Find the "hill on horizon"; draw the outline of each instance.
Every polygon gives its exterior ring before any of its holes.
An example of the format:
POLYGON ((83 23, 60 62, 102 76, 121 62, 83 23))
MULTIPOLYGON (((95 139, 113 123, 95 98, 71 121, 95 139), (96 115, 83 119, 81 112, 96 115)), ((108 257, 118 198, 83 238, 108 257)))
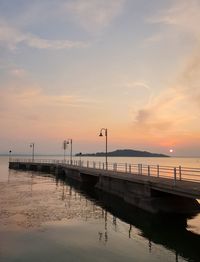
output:
MULTIPOLYGON (((147 152, 149 151, 143 151, 128 149, 117 149, 117 150, 110 152, 107 153, 107 157, 108 156, 117 157, 170 157, 170 156, 162 154, 147 152)), ((98 157, 105 156, 106 154, 105 152, 98 152, 96 153, 91 153, 81 154, 83 156, 94 156, 98 157)), ((79 156, 80 154, 79 152, 76 156, 79 156)))

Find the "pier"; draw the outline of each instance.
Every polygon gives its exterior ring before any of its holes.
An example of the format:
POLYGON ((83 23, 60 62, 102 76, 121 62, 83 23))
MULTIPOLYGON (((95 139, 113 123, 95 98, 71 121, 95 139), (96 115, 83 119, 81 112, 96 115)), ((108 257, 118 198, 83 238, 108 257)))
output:
POLYGON ((126 202, 130 204, 153 213, 197 214, 200 210, 200 205, 196 199, 200 199, 200 169, 194 168, 173 167, 154 165, 131 164, 123 163, 125 164, 114 163, 105 165, 105 163, 97 162, 70 161, 48 160, 37 159, 33 161, 28 159, 10 159, 9 164, 9 168, 18 170, 33 171, 49 173, 69 179, 77 180, 85 186, 98 188, 100 190, 118 196, 126 202))

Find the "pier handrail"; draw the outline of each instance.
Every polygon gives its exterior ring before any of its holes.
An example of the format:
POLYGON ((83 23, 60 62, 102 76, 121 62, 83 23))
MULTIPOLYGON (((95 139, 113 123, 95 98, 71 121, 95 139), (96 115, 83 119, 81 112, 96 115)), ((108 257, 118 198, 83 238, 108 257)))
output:
POLYGON ((84 168, 99 170, 105 170, 118 172, 128 174, 132 174, 160 178, 164 178, 173 179, 175 183, 178 181, 187 181, 196 182, 200 183, 200 168, 189 167, 175 166, 150 165, 146 164, 118 163, 109 162, 107 163, 99 161, 93 161, 73 160, 71 164, 69 160, 63 161, 65 160, 51 159, 37 159, 33 160, 28 158, 10 158, 10 162, 26 163, 35 164, 39 163, 50 164, 66 165, 84 168))

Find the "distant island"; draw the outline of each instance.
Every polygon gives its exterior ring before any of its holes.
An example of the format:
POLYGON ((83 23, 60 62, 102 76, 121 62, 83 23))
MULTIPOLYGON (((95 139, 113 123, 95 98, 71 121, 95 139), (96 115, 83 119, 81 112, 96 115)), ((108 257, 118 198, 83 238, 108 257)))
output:
MULTIPOLYGON (((170 157, 170 156, 162 154, 155 153, 151 153, 146 151, 142 151, 127 149, 119 150, 120 149, 110 152, 107 153, 107 156, 114 157, 170 157)), ((88 153, 84 154, 82 153, 78 153, 74 156, 86 156, 97 157, 101 157, 105 156, 105 152, 98 152, 96 153, 88 153)))

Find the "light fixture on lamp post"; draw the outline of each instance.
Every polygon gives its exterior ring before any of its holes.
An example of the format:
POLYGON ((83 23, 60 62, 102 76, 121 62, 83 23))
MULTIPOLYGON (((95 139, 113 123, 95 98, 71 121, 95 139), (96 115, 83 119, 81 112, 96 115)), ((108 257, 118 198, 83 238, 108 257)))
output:
POLYGON ((35 151, 34 153, 35 147, 35 143, 30 143, 30 147, 32 148, 32 162, 34 162, 34 157, 35 151))
POLYGON ((99 136, 102 137, 103 137, 103 131, 104 131, 106 143, 105 153, 106 161, 106 171, 108 168, 107 153, 108 153, 107 150, 107 145, 108 143, 107 142, 108 132, 107 128, 101 128, 99 136))

